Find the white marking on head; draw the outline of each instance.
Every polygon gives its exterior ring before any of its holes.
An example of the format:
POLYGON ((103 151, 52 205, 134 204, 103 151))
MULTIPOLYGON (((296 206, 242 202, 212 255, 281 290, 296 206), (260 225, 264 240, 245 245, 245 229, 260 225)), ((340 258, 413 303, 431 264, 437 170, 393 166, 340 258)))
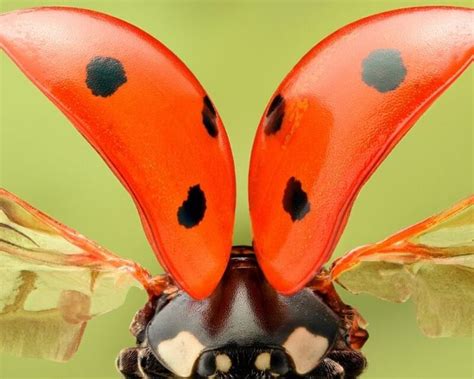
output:
POLYGON ((270 369, 271 367, 271 356, 269 352, 264 352, 260 354, 256 358, 255 362, 255 366, 258 370, 265 371, 270 369))
POLYGON ((173 338, 168 340, 162 341, 157 347, 157 352, 169 369, 175 374, 182 377, 187 377, 191 376, 194 365, 200 354, 204 349, 204 347, 194 335, 186 331, 182 331, 173 338))
POLYGON ((224 373, 229 371, 230 370, 232 366, 232 362, 230 358, 225 354, 219 354, 215 356, 216 369, 217 371, 224 372, 224 373))
POLYGON ((326 352, 329 344, 327 339, 323 336, 315 335, 310 332, 304 327, 298 327, 291 334, 283 345, 290 357, 292 358, 295 365, 296 372, 299 374, 305 374, 314 369, 326 352))

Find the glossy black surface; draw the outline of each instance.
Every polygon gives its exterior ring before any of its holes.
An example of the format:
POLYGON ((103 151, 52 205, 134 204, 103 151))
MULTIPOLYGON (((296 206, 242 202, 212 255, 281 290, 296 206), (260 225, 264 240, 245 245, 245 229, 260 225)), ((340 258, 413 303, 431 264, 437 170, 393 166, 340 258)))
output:
POLYGON ((206 350, 222 350, 249 347, 261 349, 280 348, 296 328, 303 327, 314 335, 323 336, 329 341, 329 350, 335 341, 339 326, 339 319, 325 303, 309 289, 304 289, 295 295, 287 297, 279 294, 267 283, 252 254, 243 248, 244 255, 233 255, 227 270, 220 284, 211 297, 202 301, 194 300, 184 293, 180 293, 165 306, 157 312, 147 327, 147 343, 158 358, 157 346, 164 341, 172 339, 184 331, 196 337, 206 350))

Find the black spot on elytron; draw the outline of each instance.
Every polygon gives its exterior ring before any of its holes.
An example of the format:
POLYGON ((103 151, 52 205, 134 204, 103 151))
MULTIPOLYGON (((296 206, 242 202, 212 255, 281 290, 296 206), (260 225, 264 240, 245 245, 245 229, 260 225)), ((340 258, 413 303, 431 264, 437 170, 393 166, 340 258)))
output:
POLYGON ((216 112, 214 107, 208 96, 206 95, 204 98, 204 106, 208 109, 209 109, 212 115, 215 116, 216 116, 216 112))
POLYGON ((187 198, 178 209, 177 216, 179 224, 187 228, 191 228, 199 224, 202 220, 204 216, 206 209, 206 200, 204 192, 201 190, 200 185, 195 185, 190 187, 188 191, 188 196, 187 198))
POLYGON ((369 54, 362 62, 362 78, 365 83, 382 93, 392 91, 399 87, 406 77, 407 71, 402 59, 400 51, 393 49, 377 49, 369 54))
POLYGON ((269 135, 277 133, 281 128, 284 116, 285 104, 284 98, 279 94, 274 97, 268 109, 264 123, 264 130, 265 134, 269 135))
POLYGON ((126 75, 122 62, 114 58, 97 56, 90 61, 86 67, 87 76, 86 81, 87 86, 95 96, 107 97, 115 93, 118 88, 128 81, 126 75))
POLYGON ((310 210, 310 204, 308 201, 308 197, 306 193, 302 188, 301 182, 293 177, 288 180, 284 193, 283 200, 283 207, 286 212, 291 216, 292 221, 302 220, 310 210))
POLYGON ((214 107, 208 96, 206 95, 203 100, 202 121, 208 133, 212 137, 217 137, 218 133, 217 122, 217 115, 214 107))
POLYGON ((277 107, 282 103, 284 99, 283 98, 280 94, 277 94, 272 101, 269 108, 268 109, 266 117, 267 115, 267 117, 276 110, 277 107))

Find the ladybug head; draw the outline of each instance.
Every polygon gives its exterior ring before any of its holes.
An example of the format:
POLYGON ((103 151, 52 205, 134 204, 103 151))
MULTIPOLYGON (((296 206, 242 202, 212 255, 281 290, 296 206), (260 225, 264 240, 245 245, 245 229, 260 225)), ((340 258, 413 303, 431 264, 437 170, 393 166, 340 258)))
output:
POLYGON ((157 310, 146 331, 146 344, 150 347, 161 364, 177 375, 185 377, 198 374, 205 377, 215 375, 222 378, 241 377, 246 373, 254 373, 254 378, 265 378, 269 375, 282 375, 287 372, 305 374, 315 369, 320 361, 333 346, 338 334, 340 323, 339 319, 325 303, 314 293, 306 288, 291 296, 279 295, 266 280, 249 247, 236 247, 224 276, 216 290, 209 298, 198 302, 182 291, 165 305, 157 310))

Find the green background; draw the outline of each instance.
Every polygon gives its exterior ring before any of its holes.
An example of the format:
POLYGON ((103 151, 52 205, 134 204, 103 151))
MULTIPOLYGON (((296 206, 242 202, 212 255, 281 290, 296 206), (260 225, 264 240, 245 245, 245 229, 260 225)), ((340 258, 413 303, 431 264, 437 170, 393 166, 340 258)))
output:
MULTIPOLYGON (((265 105, 278 84, 302 55, 325 36, 348 23, 371 14, 404 6, 427 5, 425 1, 373 1, 253 2, 71 1, 2 1, 2 11, 34 6, 59 4, 88 8, 112 14, 140 27, 159 39, 180 57, 197 76, 215 103, 225 123, 232 145, 236 164, 238 191, 235 244, 248 244, 251 240, 247 201, 247 178, 249 155, 255 129, 265 105)), ((133 258, 157 274, 160 270, 143 233, 131 199, 103 162, 55 107, 40 93, 2 53, 1 64, 1 185, 50 215, 125 257, 133 258)), ((472 193, 472 171, 473 80, 471 68, 431 107, 414 128, 386 160, 361 192, 335 254, 339 256, 353 247, 375 241, 441 210, 472 193)), ((391 304, 364 296, 351 296, 344 293, 344 298, 359 309, 369 322, 370 339, 363 350, 370 361, 364 378, 462 378, 473 377, 473 343, 471 339, 428 339, 417 328, 412 304, 391 304)), ((90 323, 78 353, 70 362, 63 364, 1 356, 1 378, 93 378, 118 378, 114 368, 115 356, 121 348, 135 344, 127 327, 134 313, 145 302, 145 294, 133 289, 125 306, 90 323)), ((470 6, 470 1, 452 1, 444 4, 470 6)))

